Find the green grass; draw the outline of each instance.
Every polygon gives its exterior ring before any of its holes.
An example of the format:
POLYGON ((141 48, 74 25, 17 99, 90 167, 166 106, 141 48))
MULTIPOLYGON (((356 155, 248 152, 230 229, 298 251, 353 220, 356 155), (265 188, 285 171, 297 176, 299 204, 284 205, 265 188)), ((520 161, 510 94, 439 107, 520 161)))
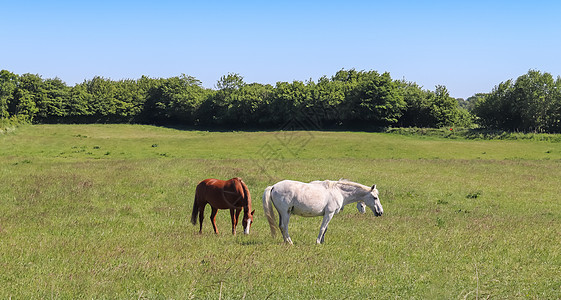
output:
POLYGON ((410 136, 380 133, 318 132, 220 132, 186 131, 139 125, 40 125, 22 126, 0 137, 0 298, 85 298, 272 299, 413 298, 422 299, 533 298, 548 299, 561 297, 561 201, 559 186, 561 179, 561 143, 520 140, 473 140, 410 136), (350 205, 331 221, 324 245, 315 245, 321 218, 292 217, 289 228, 295 245, 291 247, 271 237, 261 204, 261 194, 265 187, 283 179, 308 180, 347 178, 368 185, 377 183, 385 215, 376 219, 371 212, 362 216, 350 205), (229 213, 221 210, 218 215, 219 236, 213 235, 207 212, 202 235, 189 221, 195 187, 200 180, 210 177, 226 179, 241 176, 252 191, 256 217, 250 236, 231 236, 229 213))

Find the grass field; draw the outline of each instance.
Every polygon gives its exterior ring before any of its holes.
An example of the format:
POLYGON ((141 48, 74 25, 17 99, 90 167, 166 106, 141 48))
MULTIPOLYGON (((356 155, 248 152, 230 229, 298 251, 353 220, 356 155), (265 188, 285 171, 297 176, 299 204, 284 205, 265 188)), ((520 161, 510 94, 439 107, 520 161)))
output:
POLYGON ((519 298, 553 299, 561 296, 561 143, 529 141, 497 141, 450 139, 375 133, 325 132, 221 132, 189 131, 138 125, 38 125, 21 127, 0 135, 0 298, 27 299, 37 298, 214 299, 358 299, 375 298, 456 299, 519 298), (385 215, 376 219, 371 211, 361 216, 352 205, 333 218, 323 246, 314 244, 322 218, 292 217, 289 228, 295 246, 284 245, 280 237, 272 238, 262 209, 261 195, 265 187, 283 179, 306 181, 345 178, 368 185, 377 184, 385 215), (189 221, 195 188, 200 180, 211 177, 226 179, 241 176, 252 192, 256 217, 250 236, 230 235, 229 211, 219 211, 218 218, 219 235, 214 234, 207 215, 202 236, 189 221))

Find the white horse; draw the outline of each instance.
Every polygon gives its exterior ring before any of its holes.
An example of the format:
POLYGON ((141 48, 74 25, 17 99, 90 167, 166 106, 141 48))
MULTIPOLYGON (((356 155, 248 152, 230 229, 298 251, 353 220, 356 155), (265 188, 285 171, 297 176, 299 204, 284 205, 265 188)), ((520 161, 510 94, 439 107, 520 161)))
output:
POLYGON ((362 202, 371 209, 376 216, 381 216, 383 213, 383 208, 380 202, 376 185, 370 187, 357 183, 344 180, 334 181, 316 181, 309 183, 304 183, 296 181, 284 180, 266 188, 263 197, 263 205, 271 230, 272 237, 276 235, 275 217, 273 209, 273 204, 279 214, 279 226, 285 242, 293 244, 288 232, 288 225, 291 214, 307 217, 324 216, 320 229, 318 237, 316 241, 318 244, 323 243, 328 224, 335 214, 342 210, 344 206, 350 203, 359 202, 357 206, 360 212, 362 205, 359 203, 362 202))

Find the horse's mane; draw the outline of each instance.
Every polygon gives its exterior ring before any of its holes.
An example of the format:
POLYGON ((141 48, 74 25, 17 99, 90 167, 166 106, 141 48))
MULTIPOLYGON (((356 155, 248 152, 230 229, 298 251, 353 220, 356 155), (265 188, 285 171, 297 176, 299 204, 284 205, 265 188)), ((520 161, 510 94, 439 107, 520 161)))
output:
POLYGON ((362 189, 365 191, 370 191, 371 189, 371 187, 366 186, 362 184, 350 181, 342 178, 338 181, 335 182, 335 184, 339 184, 343 185, 350 186, 362 189))
POLYGON ((330 189, 334 188, 338 181, 326 180, 322 180, 324 181, 313 181, 309 183, 320 184, 324 185, 325 188, 330 189))
POLYGON ((337 181, 326 180, 325 183, 328 189, 329 188, 334 188, 337 183, 337 181))
POLYGON ((249 211, 251 211, 251 197, 249 189, 245 183, 240 177, 236 177, 237 181, 238 179, 240 183, 244 192, 244 200, 246 201, 249 211))
POLYGON ((328 180, 320 181, 314 181, 311 183, 320 183, 324 185, 327 189, 332 189, 336 187, 337 185, 341 185, 354 188, 357 189, 364 190, 362 191, 367 192, 371 191, 371 187, 366 186, 359 183, 353 182, 349 180, 342 178, 337 181, 328 180))

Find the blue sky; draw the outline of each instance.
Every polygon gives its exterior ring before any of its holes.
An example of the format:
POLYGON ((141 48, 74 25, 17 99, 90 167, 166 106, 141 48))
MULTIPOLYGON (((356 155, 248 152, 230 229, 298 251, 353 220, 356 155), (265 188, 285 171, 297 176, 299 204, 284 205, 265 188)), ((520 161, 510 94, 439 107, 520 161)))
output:
POLYGON ((0 68, 19 74, 32 73, 47 78, 58 77, 71 86, 98 75, 115 80, 145 76, 164 78, 186 74, 200 79, 205 87, 213 87, 220 77, 230 72, 242 75, 246 82, 275 83, 279 81, 316 80, 325 75, 329 77, 341 69, 373 70, 390 73, 392 78, 412 81, 432 91, 436 85, 445 85, 452 96, 466 98, 480 92, 490 92, 498 83, 525 74, 530 68, 561 76, 561 1, 355 1, 288 1, 271 3, 263 1, 59 1, 0 1, 0 68))

